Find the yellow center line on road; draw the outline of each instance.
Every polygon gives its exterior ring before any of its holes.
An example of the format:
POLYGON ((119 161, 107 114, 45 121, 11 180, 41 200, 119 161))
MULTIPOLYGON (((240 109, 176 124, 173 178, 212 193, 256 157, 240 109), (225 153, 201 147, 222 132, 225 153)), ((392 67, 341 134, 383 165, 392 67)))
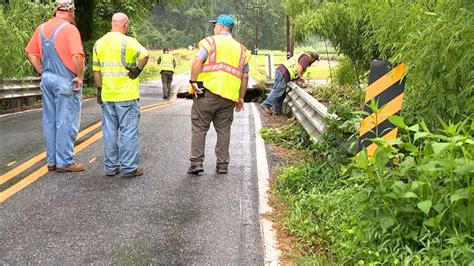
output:
MULTIPOLYGON (((4 202, 4 201, 36 180, 48 172, 47 165, 46 163, 45 165, 17 183, 4 191, 0 195, 0 203, 4 202)), ((102 138, 102 131, 100 131, 92 136, 92 137, 83 142, 74 148, 75 155, 76 154, 91 144, 98 140, 102 138)))
MULTIPOLYGON (((0 185, 1 185, 15 177, 28 169, 42 160, 46 158, 46 152, 42 152, 36 156, 31 159, 12 169, 4 174, 0 176, 0 185)), ((76 138, 78 140, 101 126, 101 122, 100 121, 96 123, 81 131, 76 138)), ((142 110, 145 111, 149 108, 157 108, 155 107, 166 105, 173 102, 161 102, 159 103, 151 104, 143 107, 142 110)))
MULTIPOLYGON (((17 183, 0 193, 0 203, 2 203, 9 198, 41 177, 47 173, 48 174, 47 163, 40 168, 35 171, 17 183)), ((37 160, 36 163, 45 158, 45 151, 35 157, 16 168, 5 174, 0 177, 0 184, 2 184, 30 167, 35 164, 29 161, 37 160), (16 169, 18 171, 22 169, 22 171, 17 173, 9 178, 9 179, 4 181, 4 176, 16 169), (38 160, 39 156, 44 156, 43 158, 38 160)), ((101 139, 103 135, 102 131, 97 132, 91 137, 78 145, 74 149, 74 153, 76 154, 95 142, 101 139)), ((150 111, 173 104, 184 101, 185 100, 180 100, 176 101, 173 101, 150 105, 142 108, 142 112, 146 112, 150 111)), ((90 127, 96 126, 99 122, 90 127)), ((84 131, 89 130, 89 128, 84 130, 84 131)), ((82 134, 84 135, 88 133, 82 134)))

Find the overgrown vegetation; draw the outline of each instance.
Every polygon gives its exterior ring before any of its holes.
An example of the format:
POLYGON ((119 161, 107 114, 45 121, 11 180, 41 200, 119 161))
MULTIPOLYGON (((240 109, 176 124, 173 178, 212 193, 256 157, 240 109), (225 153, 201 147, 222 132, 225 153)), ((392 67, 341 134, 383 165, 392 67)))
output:
POLYGON ((44 20, 51 15, 52 4, 41 4, 34 1, 11 1, 8 5, 0 3, 0 44, 0 55, 0 80, 9 77, 28 76, 35 75, 33 69, 26 56, 24 50, 29 39, 38 21, 44 20), (34 9, 36 12, 29 12, 34 9))
POLYGON ((403 115, 409 123, 415 123, 420 119, 424 119, 429 127, 439 126, 437 117, 441 115, 445 120, 460 121, 474 112, 474 101, 473 93, 474 87, 474 38, 469 37, 474 35, 474 2, 462 0, 458 1, 426 1, 422 0, 406 1, 362 1, 354 0, 331 1, 286 0, 285 9, 295 23, 295 38, 302 39, 309 35, 317 34, 330 40, 338 52, 347 56, 353 63, 354 73, 358 75, 358 80, 364 80, 363 74, 369 70, 370 61, 376 59, 387 60, 394 65, 402 62, 408 65, 408 75, 403 115))
MULTIPOLYGON (((312 90, 313 95, 330 106, 330 111, 338 114, 339 120, 331 120, 319 143, 311 145, 291 144, 292 148, 303 148, 305 153, 312 154, 312 159, 287 168, 277 179, 276 190, 281 200, 290 206, 286 225, 302 252, 294 257, 294 262, 303 264, 366 265, 471 265, 474 261, 474 200, 473 196, 474 160, 474 123, 472 115, 473 97, 472 63, 473 41, 460 36, 473 36, 473 3, 466 1, 323 1, 287 0, 286 7, 296 25, 297 35, 319 34, 329 39, 338 52, 345 55, 332 78, 333 85, 312 90), (409 67, 402 117, 389 118, 399 129, 399 138, 390 142, 377 138, 373 140, 379 147, 373 157, 369 158, 365 151, 357 154, 354 145, 349 144, 356 142, 363 101, 364 90, 370 59, 388 59, 393 65, 404 61, 409 67)), ((268 141, 276 143, 288 143, 288 136, 295 129, 265 129, 263 136, 268 141)))
POLYGON ((444 124, 440 130, 430 131, 424 122, 408 127, 399 116, 391 118, 403 132, 399 140, 387 142, 381 139, 373 140, 381 146, 372 159, 364 152, 354 157, 355 151, 347 146, 347 141, 356 139, 353 134, 357 131, 353 124, 358 118, 347 108, 345 112, 339 107, 341 120, 332 121, 318 144, 308 144, 308 139, 301 127, 294 125, 262 130, 262 135, 267 141, 290 148, 303 149, 305 153, 312 154, 312 159, 285 169, 277 181, 277 189, 279 197, 290 206, 287 228, 296 239, 304 252, 297 260, 302 263, 331 261, 332 264, 388 264, 423 265, 435 263, 444 264, 469 264, 474 258, 473 248, 474 200, 472 192, 474 167, 474 123, 471 118, 457 124, 444 124))

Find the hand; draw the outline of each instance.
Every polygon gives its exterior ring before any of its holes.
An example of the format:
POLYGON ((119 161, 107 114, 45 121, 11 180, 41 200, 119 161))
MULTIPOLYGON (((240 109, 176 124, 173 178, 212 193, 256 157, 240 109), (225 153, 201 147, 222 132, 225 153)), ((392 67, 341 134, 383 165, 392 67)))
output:
POLYGON ((238 102, 236 102, 235 106, 236 104, 235 110, 236 108, 236 112, 240 112, 244 110, 244 101, 243 99, 239 99, 238 102))
POLYGON ((199 88, 197 83, 191 83, 191 86, 193 91, 194 97, 196 97, 197 98, 199 94, 202 94, 203 92, 203 88, 199 88))
POLYGON ((83 79, 79 77, 77 77, 72 80, 72 81, 76 83, 76 87, 73 90, 76 92, 80 91, 80 90, 82 87, 83 83, 83 79))
POLYGON ((97 102, 100 106, 102 104, 101 93, 102 87, 97 87, 97 102))
POLYGON ((141 70, 138 67, 134 68, 128 69, 129 71, 128 75, 131 79, 135 79, 139 76, 142 71, 143 70, 141 70))

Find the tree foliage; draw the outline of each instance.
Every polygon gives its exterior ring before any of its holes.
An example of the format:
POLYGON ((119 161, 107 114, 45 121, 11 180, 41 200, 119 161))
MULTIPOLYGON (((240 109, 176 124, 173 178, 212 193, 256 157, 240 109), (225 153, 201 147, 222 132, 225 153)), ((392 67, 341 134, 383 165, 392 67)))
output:
POLYGON ((204 37, 212 34, 212 29, 209 23, 209 19, 215 19, 218 15, 223 13, 231 15, 236 21, 236 25, 233 32, 236 39, 244 43, 244 45, 250 49, 254 49, 257 41, 260 49, 282 49, 285 45, 285 19, 283 5, 280 0, 257 1, 237 0, 212 0, 201 3, 189 0, 185 0, 178 4, 167 2, 163 2, 156 6, 153 11, 153 15, 137 29, 137 36, 141 42, 145 43, 147 46, 160 49, 166 47, 174 48, 185 47, 197 42, 204 37), (256 36, 256 28, 257 22, 259 27, 258 36, 256 36))
POLYGON ((404 114, 410 122, 422 118, 431 126, 436 125, 439 117, 448 120, 458 121, 474 112, 473 82, 474 28, 474 2, 462 0, 450 1, 426 1, 420 0, 408 1, 398 0, 368 1, 346 0, 342 1, 286 0, 285 7, 295 24, 295 37, 302 40, 309 34, 318 34, 330 40, 339 52, 348 56, 354 63, 357 73, 368 71, 370 62, 375 59, 389 60, 393 65, 403 62, 408 66, 404 114))
POLYGON ((16 76, 24 76, 32 74, 32 68, 25 54, 24 49, 28 41, 38 22, 42 21, 51 16, 52 10, 52 5, 33 1, 13 0, 12 1, 0 3, 0 44, 0 55, 0 79, 16 76))

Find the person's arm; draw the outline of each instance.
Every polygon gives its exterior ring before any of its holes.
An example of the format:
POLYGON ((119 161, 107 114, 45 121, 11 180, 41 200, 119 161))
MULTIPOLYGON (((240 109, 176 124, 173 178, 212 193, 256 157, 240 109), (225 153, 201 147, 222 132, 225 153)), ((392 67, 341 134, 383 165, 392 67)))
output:
POLYGON ((70 24, 63 28, 66 32, 67 40, 67 46, 71 53, 72 57, 72 62, 76 75, 76 76, 73 80, 76 84, 74 91, 78 91, 82 88, 83 82, 85 62, 85 56, 82 45, 81 37, 79 31, 74 25, 70 24))
POLYGON ((73 80, 76 84, 76 88, 73 90, 75 91, 79 91, 81 88, 83 84, 84 72, 84 55, 80 54, 74 54, 72 57, 72 61, 77 75, 73 80))
POLYGON ((137 66, 134 68, 127 69, 129 70, 128 76, 132 79, 136 79, 141 73, 145 67, 148 62, 149 58, 149 55, 148 50, 146 50, 136 39, 132 38, 131 39, 128 43, 129 47, 135 52, 137 60, 138 60, 137 66))
POLYGON ((42 74, 42 69, 41 56, 40 49, 38 41, 39 38, 38 33, 38 29, 36 29, 27 46, 25 49, 25 51, 29 60, 33 66, 36 72, 40 75, 42 74))
POLYGON ((101 88, 102 86, 102 82, 101 75, 100 71, 93 71, 93 76, 95 85, 97 88, 101 88))
POLYGON ((33 66, 36 72, 40 75, 42 74, 42 67, 41 58, 38 56, 27 53, 28 58, 31 63, 33 66))
POLYGON ((298 78, 301 79, 302 79, 305 72, 304 68, 303 68, 299 63, 297 67, 298 69, 298 78))
MULTIPOLYGON (((197 81, 197 78, 201 70, 204 59, 202 57, 198 56, 196 56, 194 60, 191 68, 191 72, 190 81, 197 81)), ((191 82, 192 89, 195 96, 197 97, 197 94, 201 94, 203 92, 201 88, 198 88, 198 84, 195 82, 191 82)))
POLYGON ((102 90, 102 82, 101 75, 100 71, 98 71, 94 70, 93 73, 94 82, 97 89, 97 102, 98 104, 102 104, 101 92, 102 90))
POLYGON ((137 67, 141 70, 143 70, 147 64, 149 59, 149 56, 148 55, 146 56, 140 60, 139 61, 137 67))
POLYGON ((301 79, 302 79, 304 74, 311 63, 310 61, 310 57, 309 56, 305 54, 306 55, 301 56, 298 61, 298 67, 297 65, 298 74, 298 78, 301 79))
POLYGON ((244 108, 244 97, 247 89, 249 76, 248 73, 243 73, 243 75, 241 81, 241 85, 240 90, 238 103, 237 101, 236 106, 236 112, 239 112, 243 110, 244 108))

